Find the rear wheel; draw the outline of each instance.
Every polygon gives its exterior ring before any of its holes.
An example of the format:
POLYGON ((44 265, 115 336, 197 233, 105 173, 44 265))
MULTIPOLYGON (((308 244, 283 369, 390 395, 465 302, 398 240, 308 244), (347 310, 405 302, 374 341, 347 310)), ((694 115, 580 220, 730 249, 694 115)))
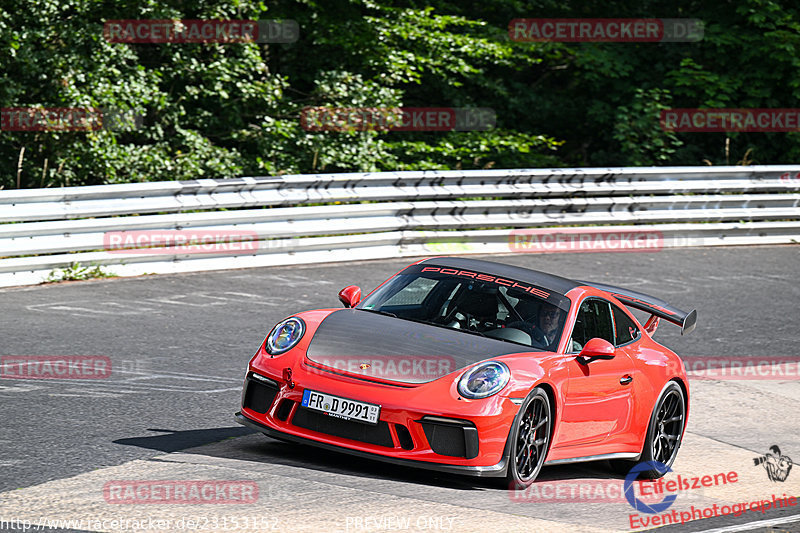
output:
MULTIPOLYGON (((653 461, 660 463, 653 468, 642 472, 639 477, 643 479, 656 479, 665 475, 675 460, 680 445, 686 418, 686 411, 685 400, 682 389, 676 382, 672 381, 664 391, 655 407, 651 417, 640 462, 653 461)), ((629 461, 616 460, 610 462, 613 470, 621 474, 625 474, 637 463, 629 461)))
POLYGON ((551 438, 552 426, 552 419, 549 398, 542 388, 535 388, 522 404, 511 436, 513 444, 506 479, 510 488, 519 489, 529 486, 537 477, 546 457, 551 438))

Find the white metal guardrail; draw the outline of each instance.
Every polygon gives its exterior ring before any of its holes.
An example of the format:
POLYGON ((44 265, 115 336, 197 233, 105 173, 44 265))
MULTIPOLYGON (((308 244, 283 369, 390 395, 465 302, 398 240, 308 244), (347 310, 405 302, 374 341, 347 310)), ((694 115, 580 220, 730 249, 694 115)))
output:
POLYGON ((514 245, 520 229, 540 235, 548 228, 554 233, 609 230, 660 235, 659 247, 800 242, 800 165, 736 167, 681 167, 443 171, 307 175, 94 186, 0 191, 0 287, 41 283, 52 270, 76 263, 101 265, 118 276, 452 253, 501 253, 551 250, 514 245), (199 235, 246 235, 250 246, 208 250, 164 248, 152 243, 150 248, 125 251, 112 248, 108 238, 163 231, 181 231, 199 235))

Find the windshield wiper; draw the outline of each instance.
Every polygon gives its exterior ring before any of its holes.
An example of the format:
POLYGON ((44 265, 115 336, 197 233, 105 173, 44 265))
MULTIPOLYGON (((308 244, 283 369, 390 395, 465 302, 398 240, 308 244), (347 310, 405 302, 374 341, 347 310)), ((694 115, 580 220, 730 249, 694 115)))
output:
MULTIPOLYGON (((484 333, 476 330, 463 329, 457 328, 449 328, 458 331, 459 331, 476 335, 479 335, 486 338, 493 338, 488 336, 484 333)), ((501 340, 503 339, 499 339, 497 340, 501 340)))

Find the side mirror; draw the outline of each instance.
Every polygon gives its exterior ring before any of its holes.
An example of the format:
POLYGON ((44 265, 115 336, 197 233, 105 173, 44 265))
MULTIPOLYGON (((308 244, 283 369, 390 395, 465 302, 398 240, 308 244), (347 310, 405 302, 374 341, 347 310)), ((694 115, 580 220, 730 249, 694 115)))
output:
POLYGON ((361 288, 355 285, 350 285, 341 290, 338 294, 339 299, 343 305, 347 308, 351 308, 358 304, 361 299, 361 288))
POLYGON ((610 360, 615 358, 615 350, 613 345, 606 340, 599 338, 591 338, 586 344, 580 353, 577 357, 577 361, 581 364, 586 365, 596 360, 610 360))

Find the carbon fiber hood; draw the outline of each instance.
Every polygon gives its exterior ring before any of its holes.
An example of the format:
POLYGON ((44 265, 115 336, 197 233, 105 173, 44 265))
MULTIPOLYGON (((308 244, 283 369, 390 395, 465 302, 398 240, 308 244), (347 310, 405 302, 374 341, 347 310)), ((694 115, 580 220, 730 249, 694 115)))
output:
POLYGON ((312 361, 330 368, 371 378, 407 383, 423 383, 431 381, 479 361, 503 355, 527 351, 524 347, 451 329, 429 325, 355 309, 341 309, 329 314, 319 326, 308 348, 307 357, 312 361))

